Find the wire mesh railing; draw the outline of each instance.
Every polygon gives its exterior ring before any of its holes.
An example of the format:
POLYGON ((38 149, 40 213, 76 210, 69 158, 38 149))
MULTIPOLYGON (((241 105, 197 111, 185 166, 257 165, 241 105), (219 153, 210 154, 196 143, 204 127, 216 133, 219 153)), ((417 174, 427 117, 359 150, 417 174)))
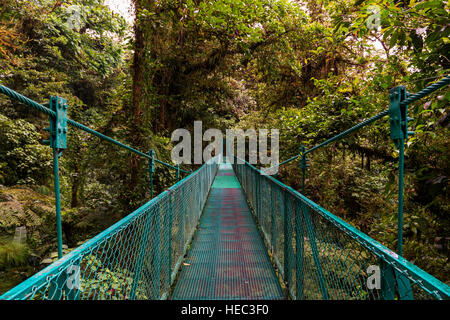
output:
POLYGON ((65 300, 91 299, 100 300, 163 299, 167 298, 169 291, 194 233, 215 176, 217 171, 219 157, 214 157, 200 168, 109 228, 3 295, 0 299, 65 300))
POLYGON ((312 152, 342 139, 347 136, 365 127, 386 116, 389 116, 390 132, 390 137, 393 141, 399 152, 398 163, 398 188, 397 243, 397 252, 400 256, 403 255, 403 239, 404 189, 405 149, 405 142, 409 136, 414 135, 414 131, 409 131, 408 122, 414 120, 408 117, 408 104, 415 102, 450 84, 450 75, 447 76, 416 93, 409 93, 404 86, 400 86, 393 88, 389 91, 389 109, 386 110, 330 138, 323 142, 308 149, 304 146, 300 146, 300 154, 290 158, 272 167, 265 169, 265 173, 269 173, 283 165, 300 158, 300 166, 302 170, 302 192, 304 194, 306 170, 309 165, 307 155, 312 152))
POLYGON ((267 248, 289 292, 290 297, 294 299, 346 299, 355 300, 398 299, 402 300, 413 299, 450 299, 450 290, 448 286, 398 255, 360 231, 313 202, 298 192, 262 172, 244 160, 235 158, 233 166, 264 237, 267 248))
POLYGON ((41 104, 5 86, 0 84, 0 93, 5 95, 12 99, 49 116, 50 126, 44 129, 49 132, 49 136, 50 140, 44 140, 43 143, 49 145, 53 150, 53 169, 55 197, 56 224, 57 234, 58 259, 62 257, 63 249, 61 215, 60 184, 59 175, 59 158, 64 150, 67 148, 67 141, 68 125, 86 132, 99 138, 147 159, 149 168, 150 192, 152 198, 153 196, 153 175, 155 171, 155 162, 167 167, 176 170, 176 175, 177 181, 180 177, 180 173, 188 173, 193 172, 181 169, 179 163, 175 166, 160 160, 155 157, 155 153, 153 149, 146 154, 134 148, 90 128, 67 117, 67 113, 68 105, 66 99, 56 96, 51 96, 49 102, 45 104, 41 104))
MULTIPOLYGON (((449 84, 449 76, 416 94, 408 94, 403 86, 390 91, 390 109, 375 116, 308 150, 303 148, 300 154, 278 165, 282 165, 301 157, 303 176, 306 168, 306 154, 338 140, 389 114, 391 122, 391 137, 400 149, 399 218, 399 244, 398 255, 316 204, 298 192, 265 174, 242 160, 237 164, 234 160, 234 168, 263 233, 267 246, 292 298, 305 299, 448 299, 450 295, 449 287, 401 257, 403 190, 403 143, 410 133, 407 129, 407 105, 449 84)), ((199 169, 97 236, 3 295, 0 299, 163 299, 167 297, 195 229, 217 170, 217 157, 208 162, 199 169)), ((66 148, 67 125, 73 126, 148 159, 151 185, 155 161, 176 170, 178 179, 180 172, 189 172, 156 159, 152 150, 146 154, 67 118, 67 101, 58 97, 51 97, 48 108, 29 99, 0 84, 0 92, 50 116, 50 145, 53 149, 54 161, 55 193, 57 217, 58 253, 62 254, 62 244, 59 197, 58 159, 62 150, 66 148)))

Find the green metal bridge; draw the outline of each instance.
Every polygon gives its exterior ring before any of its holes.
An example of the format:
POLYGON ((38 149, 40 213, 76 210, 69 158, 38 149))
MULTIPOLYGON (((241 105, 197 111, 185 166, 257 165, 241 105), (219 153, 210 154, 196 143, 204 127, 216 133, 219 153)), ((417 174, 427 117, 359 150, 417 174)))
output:
POLYGON ((49 103, 42 105, 0 84, 0 92, 13 99, 47 114, 50 121, 50 140, 46 142, 53 148, 58 248, 60 259, 1 296, 0 299, 60 300, 107 299, 122 300, 131 299, 326 299, 375 300, 450 299, 450 287, 406 260, 402 256, 404 143, 412 132, 408 131, 408 105, 449 84, 450 75, 440 81, 415 94, 409 94, 403 86, 392 89, 389 96, 389 109, 309 149, 302 147, 299 154, 279 164, 278 166, 299 159, 303 174, 302 193, 298 192, 243 160, 232 155, 219 155, 209 160, 197 170, 192 172, 156 159, 154 152, 143 153, 72 120, 67 118, 67 102, 61 98, 52 96, 49 103), (177 179, 183 173, 188 175, 115 224, 63 257, 62 242, 58 158, 66 147, 68 126, 80 129, 148 159, 151 188, 153 194, 153 176, 156 164, 167 166, 176 171, 177 179), (307 154, 338 140, 380 119, 389 116, 392 139, 399 150, 398 247, 395 253, 304 196, 305 173, 308 166, 307 154))

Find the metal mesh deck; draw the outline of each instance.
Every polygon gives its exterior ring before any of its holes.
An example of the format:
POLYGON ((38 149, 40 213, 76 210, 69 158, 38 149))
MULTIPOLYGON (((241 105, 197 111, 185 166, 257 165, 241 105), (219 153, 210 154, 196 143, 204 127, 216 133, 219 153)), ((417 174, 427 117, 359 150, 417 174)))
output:
POLYGON ((221 164, 209 195, 197 233, 183 266, 178 280, 171 299, 284 299, 283 293, 261 237, 252 216, 239 183, 230 165, 226 164, 221 164))

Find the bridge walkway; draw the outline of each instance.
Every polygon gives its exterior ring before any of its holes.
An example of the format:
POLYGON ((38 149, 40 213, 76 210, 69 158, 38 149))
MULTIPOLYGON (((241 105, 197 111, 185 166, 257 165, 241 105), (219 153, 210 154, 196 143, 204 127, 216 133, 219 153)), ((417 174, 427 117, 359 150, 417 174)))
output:
POLYGON ((201 218, 197 232, 183 265, 171 299, 228 299, 232 300, 249 299, 283 299, 284 295, 265 247, 249 208, 241 186, 229 162, 220 164, 201 218))

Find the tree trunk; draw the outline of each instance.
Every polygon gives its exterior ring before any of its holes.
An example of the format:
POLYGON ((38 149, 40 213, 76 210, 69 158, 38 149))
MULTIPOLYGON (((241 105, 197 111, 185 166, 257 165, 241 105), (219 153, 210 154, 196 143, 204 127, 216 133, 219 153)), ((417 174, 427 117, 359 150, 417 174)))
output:
POLYGON ((78 192, 80 184, 79 172, 75 172, 75 175, 72 180, 72 186, 71 191, 72 189, 71 200, 71 208, 76 208, 78 205, 78 192))
MULTIPOLYGON (((142 144, 142 129, 141 131, 143 111, 142 107, 144 104, 144 94, 145 56, 146 43, 145 42, 145 21, 139 20, 139 14, 143 9, 148 7, 148 1, 142 0, 135 0, 134 3, 135 16, 134 27, 135 40, 134 45, 134 52, 132 68, 132 97, 131 110, 129 110, 129 121, 128 125, 129 131, 129 140, 132 147, 139 149, 142 144)), ((139 178, 141 160, 139 155, 131 153, 128 160, 129 166, 129 179, 126 184, 128 196, 126 197, 128 204, 134 206, 138 200, 133 198, 138 195, 134 192, 138 184, 139 178)))

